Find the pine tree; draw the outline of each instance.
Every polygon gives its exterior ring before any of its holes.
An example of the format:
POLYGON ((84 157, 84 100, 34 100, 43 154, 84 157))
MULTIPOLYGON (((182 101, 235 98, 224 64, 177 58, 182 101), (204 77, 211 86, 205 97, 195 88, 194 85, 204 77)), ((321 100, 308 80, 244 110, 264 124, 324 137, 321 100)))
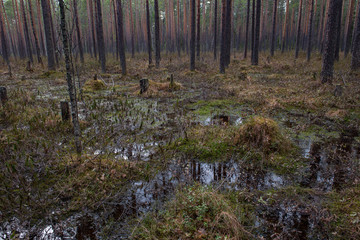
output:
POLYGON ((302 15, 302 0, 299 0, 299 3, 298 18, 297 28, 296 41, 295 58, 298 58, 299 53, 301 32, 302 15))
POLYGON ((333 70, 335 58, 336 44, 336 35, 339 34, 337 20, 338 9, 341 7, 342 0, 330 0, 329 5, 329 9, 328 9, 326 26, 325 35, 323 55, 322 65, 321 78, 322 83, 332 82, 333 74, 333 70))
POLYGON ((352 48, 352 53, 351 68, 352 70, 356 70, 360 68, 360 0, 358 3, 358 9, 356 19, 356 23, 354 31, 353 41, 352 48))
POLYGON ((218 2, 219 1, 215 0, 214 7, 214 50, 213 48, 214 54, 214 60, 216 60, 217 56, 217 30, 218 32, 217 25, 218 25, 217 20, 218 16, 217 18, 218 6, 218 2))
POLYGON ((55 55, 52 37, 51 30, 49 9, 48 2, 47 0, 41 0, 42 11, 43 15, 44 29, 46 43, 46 47, 48 64, 48 69, 51 70, 55 70, 55 55))
POLYGON ((78 10, 77 7, 77 0, 73 0, 74 14, 76 31, 78 47, 79 49, 80 59, 81 63, 84 63, 83 47, 81 39, 81 32, 79 24, 78 10))
POLYGON ((195 4, 195 0, 190 0, 190 15, 191 21, 190 25, 191 29, 190 46, 190 70, 193 71, 195 70, 195 47, 196 29, 195 31, 196 25, 195 21, 196 17, 195 4))
POLYGON ((97 44, 99 56, 99 58, 101 65, 101 69, 104 74, 106 71, 106 58, 105 54, 104 35, 103 30, 102 13, 101 0, 95 0, 96 6, 96 26, 97 44))
POLYGON ((150 20, 149 3, 149 2, 150 1, 146 0, 146 15, 147 29, 147 33, 148 47, 149 63, 150 66, 152 63, 152 50, 151 37, 150 20))
POLYGON ((160 64, 160 28, 159 17, 159 13, 158 0, 154 0, 155 19, 155 52, 156 68, 159 68, 160 64))
POLYGON ((35 26, 34 22, 34 18, 33 13, 31 1, 28 1, 29 10, 30 14, 30 20, 32 31, 33 31, 33 35, 35 43, 35 48, 37 56, 37 59, 38 63, 43 64, 42 61, 41 55, 40 48, 37 35, 35 26))
POLYGON ((310 61, 311 56, 312 44, 312 40, 313 24, 314 7, 314 0, 310 0, 310 9, 309 26, 308 42, 307 53, 307 61, 310 61))
POLYGON ((252 65, 258 65, 259 57, 259 43, 260 31, 261 5, 261 0, 257 0, 256 9, 256 16, 255 33, 254 46, 253 53, 254 51, 252 65))
POLYGON ((247 7, 246 24, 245 37, 244 54, 244 58, 247 58, 248 45, 249 33, 249 28, 250 12, 250 4, 251 4, 250 0, 247 0, 247 7))
POLYGON ((276 29, 276 25, 277 9, 277 0, 274 0, 273 11, 273 15, 272 30, 271 47, 270 53, 272 57, 273 55, 274 57, 275 45, 276 29))
POLYGON ((118 42, 119 46, 118 47, 120 59, 120 62, 122 70, 122 74, 125 75, 126 75, 127 71, 126 66, 125 47, 124 38, 123 21, 123 17, 122 4, 121 0, 117 0, 117 22, 118 42))

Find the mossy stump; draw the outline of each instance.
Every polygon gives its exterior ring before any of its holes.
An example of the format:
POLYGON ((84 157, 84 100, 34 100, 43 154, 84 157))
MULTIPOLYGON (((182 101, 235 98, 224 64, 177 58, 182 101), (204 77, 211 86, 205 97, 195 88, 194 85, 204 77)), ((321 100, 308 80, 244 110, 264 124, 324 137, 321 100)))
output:
POLYGON ((4 87, 0 87, 0 100, 3 105, 5 104, 8 98, 7 97, 7 89, 4 87))

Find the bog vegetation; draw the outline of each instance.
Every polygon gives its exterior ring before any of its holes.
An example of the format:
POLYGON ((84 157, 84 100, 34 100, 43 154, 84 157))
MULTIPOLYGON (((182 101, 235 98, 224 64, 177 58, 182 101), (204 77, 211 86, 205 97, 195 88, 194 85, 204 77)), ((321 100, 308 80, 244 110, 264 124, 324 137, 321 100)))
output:
POLYGON ((0 50, 2 58, 0 64, 0 240, 13 239, 280 239, 360 239, 360 83, 360 0, 67 0, 0 0, 0 50))

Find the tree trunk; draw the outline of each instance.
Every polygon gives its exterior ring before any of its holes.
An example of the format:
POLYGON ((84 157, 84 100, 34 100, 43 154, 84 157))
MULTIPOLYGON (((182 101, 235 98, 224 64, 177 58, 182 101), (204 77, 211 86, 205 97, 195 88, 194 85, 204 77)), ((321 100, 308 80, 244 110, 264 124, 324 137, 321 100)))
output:
MULTIPOLYGON (((0 14, 0 36, 1 40, 2 54, 3 57, 8 66, 9 70, 10 78, 11 76, 11 70, 9 56, 7 43, 5 30, 3 18, 2 14, 0 14)), ((7 89, 3 90, 5 92, 4 95, 6 92, 6 90, 7 89)), ((3 100, 2 98, 1 100, 3 100)))
POLYGON ((308 42, 307 53, 307 61, 310 61, 311 56, 312 44, 312 40, 313 24, 314 7, 314 0, 310 0, 310 9, 309 26, 308 42))
POLYGON ((159 13, 158 0, 155 0, 154 2, 155 20, 155 52, 156 64, 156 68, 159 68, 160 64, 160 32, 159 13))
POLYGON ((106 58, 105 54, 104 35, 103 30, 102 13, 101 0, 95 0, 96 2, 96 26, 98 49, 99 54, 99 58, 101 65, 101 69, 104 74, 106 71, 106 58))
POLYGON ((68 34, 66 26, 64 1, 63 0, 59 0, 60 13, 61 19, 61 26, 63 43, 65 59, 66 71, 66 77, 68 86, 68 90, 70 99, 71 107, 71 112, 74 131, 75 138, 76 152, 80 155, 82 150, 80 136, 81 138, 81 132, 78 117, 77 101, 76 99, 75 88, 74 83, 72 79, 72 74, 73 72, 70 54, 69 43, 68 38, 68 34))
POLYGON ((225 67, 228 67, 230 63, 231 45, 231 37, 232 21, 232 17, 231 19, 232 13, 232 0, 227 0, 226 7, 226 20, 225 18, 226 23, 225 30, 226 30, 225 34, 226 34, 225 38, 226 42, 225 47, 226 48, 225 55, 225 67))
POLYGON ((180 57, 180 52, 181 48, 180 43, 180 0, 177 0, 177 43, 178 57, 180 57))
POLYGON ((325 33, 325 37, 323 55, 322 67, 321 76, 321 82, 323 83, 332 82, 333 74, 333 70, 335 57, 336 45, 336 36, 338 33, 338 25, 337 23, 338 9, 341 8, 341 4, 342 0, 330 0, 329 9, 327 15, 327 20, 325 33))
POLYGON ((261 4, 261 0, 257 0, 256 9, 256 20, 254 45, 254 51, 252 65, 258 65, 259 55, 259 42, 260 28, 261 4))
POLYGON ((271 48, 270 52, 271 56, 274 56, 275 46, 276 29, 276 25, 277 9, 277 0, 274 0, 273 12, 273 16, 272 31, 271 48))
POLYGON ((302 0, 299 0, 299 3, 298 18, 297 30, 296 41, 295 58, 298 58, 299 53, 300 41, 301 26, 302 12, 302 0))
POLYGON ((217 30, 218 32, 217 25, 218 25, 217 20, 218 16, 217 18, 218 1, 216 0, 215 0, 214 13, 214 50, 213 48, 214 52, 214 60, 216 60, 217 56, 217 30))
POLYGON ((221 29, 221 42, 220 59, 220 73, 223 74, 225 73, 225 65, 226 39, 226 0, 223 0, 222 3, 222 7, 221 24, 222 22, 221 29))
POLYGON ((120 64, 121 62, 122 74, 125 75, 126 75, 127 72, 126 67, 125 47, 124 38, 123 21, 123 17, 122 4, 121 0, 117 0, 117 24, 118 22, 117 28, 119 43, 118 50, 119 48, 120 64))
POLYGON ((33 58, 32 54, 30 38, 29 33, 27 21, 25 10, 24 1, 22 0, 20 0, 20 5, 22 13, 23 21, 24 27, 23 25, 25 38, 27 53, 28 57, 31 63, 33 62, 33 58))
POLYGON ((200 0, 198 0, 197 3, 197 23, 196 40, 196 49, 198 60, 200 57, 200 38, 201 30, 200 32, 201 17, 200 4, 200 0))
POLYGON ((44 56, 46 54, 45 45, 46 45, 45 43, 43 31, 44 28, 41 20, 41 13, 40 0, 38 0, 36 1, 37 5, 37 19, 39 31, 40 39, 40 46, 43 53, 44 56))
POLYGON ((336 36, 336 43, 335 56, 335 60, 338 61, 339 59, 340 50, 341 30, 342 15, 343 1, 341 1, 341 6, 338 10, 337 17, 337 23, 338 27, 337 28, 338 34, 336 36))
POLYGON ((38 63, 43 64, 42 61, 40 50, 39 44, 36 32, 36 28, 35 28, 33 12, 32 7, 31 1, 28 1, 28 3, 30 14, 30 19, 31 25, 33 32, 33 36, 34 38, 36 51, 38 63))
POLYGON ((351 68, 352 70, 356 70, 360 68, 360 0, 358 3, 358 9, 356 19, 355 31, 354 32, 352 48, 352 53, 351 68))
POLYGON ((41 0, 42 11, 43 15, 44 28, 45 34, 46 46, 48 65, 48 69, 51 70, 55 70, 55 55, 52 37, 51 31, 50 18, 49 12, 48 9, 49 9, 48 2, 47 0, 41 0))
POLYGON ((146 1, 146 16, 147 28, 147 32, 148 48, 149 64, 150 66, 152 63, 152 49, 151 36, 150 19, 149 5, 149 1, 147 0, 146 1))
POLYGON ((196 5, 195 0, 190 0, 190 12, 191 23, 190 25, 191 29, 190 48, 190 70, 193 71, 195 70, 195 46, 196 30, 195 32, 196 24, 196 20, 195 22, 196 17, 196 13, 195 8, 196 8, 195 3, 196 5))
POLYGON ((80 28, 79 23, 78 11, 77 6, 77 0, 73 0, 74 8, 74 14, 76 30, 77 39, 81 63, 84 63, 83 48, 80 28))
POLYGON ((355 0, 350 0, 349 5, 349 7, 347 21, 346 27, 347 25, 345 39, 344 56, 347 57, 351 47, 351 41, 353 29, 353 16, 354 12, 355 0))
POLYGON ((95 24, 94 17, 94 13, 93 0, 88 0, 89 5, 90 19, 89 18, 90 22, 91 34, 93 46, 95 58, 97 58, 97 50, 96 35, 95 24))
POLYGON ((132 58, 134 58, 135 50, 134 33, 134 28, 133 17, 132 4, 132 0, 130 0, 129 3, 130 7, 129 5, 130 11, 130 22, 131 38, 131 50, 132 58))
POLYGON ((255 1, 257 0, 253 0, 252 9, 252 27, 251 31, 252 29, 251 36, 251 51, 252 49, 251 58, 251 62, 255 61, 254 60, 254 51, 255 37, 255 33, 256 17, 255 13, 256 7, 255 1))
POLYGON ((244 58, 247 58, 248 45, 249 33, 249 28, 250 12, 250 4, 251 4, 250 0, 247 0, 247 7, 246 24, 245 37, 244 54, 244 58))

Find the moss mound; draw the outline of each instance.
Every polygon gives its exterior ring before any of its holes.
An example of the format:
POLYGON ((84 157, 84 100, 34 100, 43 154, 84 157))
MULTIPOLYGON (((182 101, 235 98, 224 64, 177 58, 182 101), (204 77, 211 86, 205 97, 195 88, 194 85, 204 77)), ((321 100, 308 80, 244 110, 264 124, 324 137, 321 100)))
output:
POLYGON ((91 79, 93 80, 89 80, 85 82, 84 86, 84 90, 89 91, 97 91, 106 89, 106 86, 104 82, 100 80, 96 79, 98 80, 91 79))
POLYGON ((235 143, 239 145, 244 145, 250 149, 256 149, 266 154, 277 152, 282 153, 290 152, 289 151, 292 147, 291 141, 282 134, 278 125, 274 120, 258 116, 254 116, 256 117, 251 118, 242 126, 241 126, 235 139, 235 143))
POLYGON ((134 231, 132 239, 251 239, 253 235, 246 231, 236 213, 235 206, 223 195, 212 189, 197 185, 183 189, 177 192, 175 199, 167 204, 166 210, 157 215, 151 214, 143 219, 134 231))
POLYGON ((38 76, 37 78, 41 79, 54 78, 65 78, 65 73, 61 72, 53 71, 47 71, 39 75, 38 76))
MULTIPOLYGON (((174 82, 158 82, 151 80, 149 80, 149 86, 148 90, 144 93, 141 95, 146 96, 165 96, 169 95, 170 92, 179 90, 183 87, 182 86, 180 83, 174 82)), ((136 95, 140 94, 140 86, 138 85, 136 85, 133 89, 134 94, 136 95)))

